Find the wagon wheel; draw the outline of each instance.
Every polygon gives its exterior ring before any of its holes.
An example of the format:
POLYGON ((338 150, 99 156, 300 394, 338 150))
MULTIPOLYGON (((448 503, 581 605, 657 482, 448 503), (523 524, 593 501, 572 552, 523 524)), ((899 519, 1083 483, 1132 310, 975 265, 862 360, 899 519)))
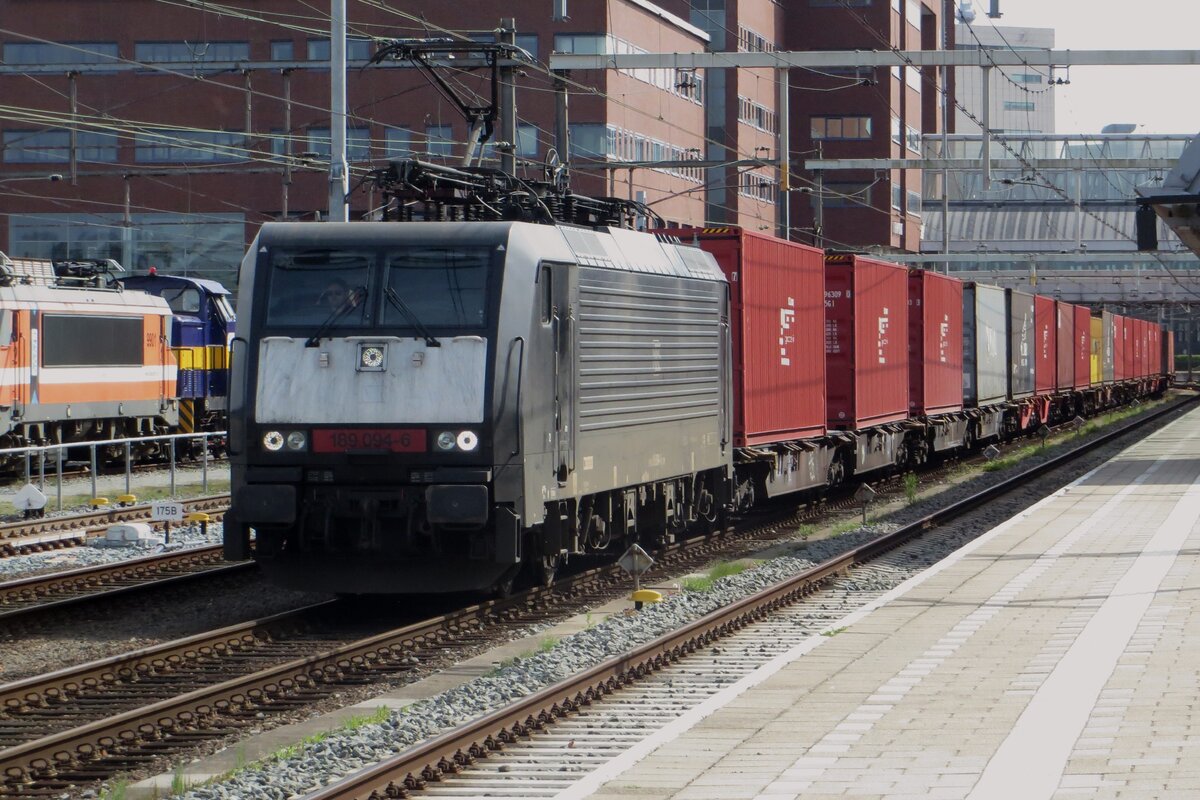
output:
POLYGON ((836 487, 842 484, 845 478, 845 472, 844 465, 841 458, 835 456, 828 469, 828 486, 831 488, 836 487))

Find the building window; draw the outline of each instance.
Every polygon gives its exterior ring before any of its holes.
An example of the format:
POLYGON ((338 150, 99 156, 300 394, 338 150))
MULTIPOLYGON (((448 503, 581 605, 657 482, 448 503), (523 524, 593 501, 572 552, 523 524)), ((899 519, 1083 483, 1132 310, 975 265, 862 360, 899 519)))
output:
POLYGON ((917 191, 906 191, 907 213, 913 215, 919 216, 921 214, 922 204, 921 194, 917 191))
POLYGON ((539 151, 538 140, 538 130, 536 126, 531 124, 519 124, 517 132, 516 154, 520 156, 532 157, 536 157, 539 151))
POLYGON ((738 29, 738 52, 774 52, 775 48, 774 43, 762 35, 743 25, 739 24, 738 29))
MULTIPOLYGON (((650 68, 628 69, 622 68, 618 72, 700 105, 704 103, 704 78, 695 71, 666 68, 650 68)), ((641 54, 647 51, 617 37, 598 34, 556 34, 554 40, 554 51, 560 53, 587 54, 641 54)))
POLYGON ((890 121, 891 123, 891 142, 899 146, 903 144, 902 130, 903 126, 899 118, 893 116, 890 121))
POLYGON ((570 151, 572 157, 577 156, 587 158, 602 159, 607 157, 610 152, 607 147, 606 129, 604 125, 592 123, 571 123, 569 127, 570 151))
POLYGON ((837 183, 826 183, 820 198, 824 208, 870 207, 871 203, 871 192, 872 184, 864 182, 841 182, 837 183))
MULTIPOLYGON (((539 131, 535 125, 529 124, 518 124, 515 155, 530 158, 537 156, 539 147, 538 138, 539 131)), ((484 144, 481 159, 497 160, 501 157, 495 146, 496 138, 495 135, 484 144)))
POLYGON ((244 148, 244 135, 240 132, 207 131, 195 130, 163 129, 137 135, 135 141, 135 161, 142 163, 217 162, 243 160, 247 155, 244 148))
MULTIPOLYGON (((369 40, 346 38, 346 55, 347 61, 354 62, 370 60, 372 53, 371 48, 373 43, 369 40)), ((307 61, 329 61, 331 52, 329 38, 310 38, 307 42, 307 61)))
POLYGON ((920 3, 915 0, 906 0, 906 22, 911 25, 919 29, 921 26, 921 16, 922 12, 920 3))
POLYGON ((137 42, 135 46, 135 60, 144 63, 181 63, 243 61, 249 60, 249 42, 137 42))
POLYGON ((294 61, 294 43, 290 40, 278 40, 270 42, 270 56, 272 61, 294 61))
POLYGON ((7 43, 3 45, 3 62, 9 65, 53 65, 92 64, 112 62, 118 60, 118 47, 116 43, 76 42, 74 43, 7 43))
POLYGON ((746 97, 738 96, 739 114, 738 118, 739 122, 749 125, 766 132, 773 133, 778 132, 778 122, 776 112, 746 97))
POLYGON ((454 140, 452 125, 428 125, 426 129, 426 154, 432 156, 449 157, 453 155, 454 140))
MULTIPOLYGON (((4 149, 3 162, 8 163, 67 163, 70 159, 70 132, 65 130, 33 131, 4 131, 3 139, 4 149)), ((79 132, 77 136, 77 157, 79 161, 109 163, 117 162, 118 140, 115 135, 95 132, 79 132)))
POLYGON ((283 129, 272 129, 269 141, 270 145, 270 151, 273 155, 278 156, 291 155, 298 149, 303 149, 303 145, 299 148, 292 145, 296 138, 283 129))
POLYGON ((558 53, 598 55, 608 53, 608 37, 603 34, 554 34, 554 51, 558 53))
POLYGON ((910 126, 906 126, 906 146, 908 150, 917 153, 921 153, 921 132, 916 128, 910 126))
POLYGON ((777 191, 777 182, 774 177, 752 172, 739 175, 739 194, 746 197, 765 203, 776 203, 777 191))
POLYGON ((1029 84, 1039 84, 1043 83, 1044 76, 1042 74, 1034 73, 1016 73, 1011 76, 1015 82, 1029 84))
POLYGON ((922 76, 919 68, 909 66, 903 68, 905 80, 908 87, 919 93, 922 91, 922 76))
POLYGON ((891 205, 893 209, 900 210, 903 197, 903 188, 897 183, 893 183, 891 186, 891 205))
MULTIPOLYGON (((346 131, 347 155, 347 160, 351 162, 370 161, 370 132, 368 128, 360 127, 348 127, 346 131)), ((317 153, 321 158, 331 158, 331 129, 310 127, 308 131, 308 143, 307 150, 317 153)))
POLYGON ((812 116, 811 121, 811 135, 813 139, 837 139, 860 140, 870 139, 872 134, 871 117, 865 116, 830 117, 822 116, 812 116))
POLYGON ((385 131, 385 146, 387 158, 412 158, 417 155, 416 142, 416 137, 413 131, 403 128, 397 128, 387 127, 385 131))
MULTIPOLYGON (((518 33, 515 38, 515 44, 535 59, 537 59, 538 55, 539 40, 537 34, 524 34, 518 33)), ((483 43, 496 43, 495 35, 488 33, 482 34, 468 34, 472 41, 483 43)))
POLYGON ((1003 109, 1007 111, 1035 111, 1035 103, 1032 101, 1011 101, 1007 100, 1003 102, 1003 109))

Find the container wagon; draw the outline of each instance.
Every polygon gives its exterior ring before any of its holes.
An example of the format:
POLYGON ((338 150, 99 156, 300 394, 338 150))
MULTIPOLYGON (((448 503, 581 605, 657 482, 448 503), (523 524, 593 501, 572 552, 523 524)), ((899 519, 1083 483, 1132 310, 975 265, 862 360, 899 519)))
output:
POLYGON ((920 436, 912 436, 907 447, 913 463, 924 463, 932 453, 948 451, 962 446, 966 440, 969 419, 963 411, 963 284, 957 279, 926 270, 912 270, 909 274, 909 345, 910 363, 909 408, 914 419, 924 418, 925 426, 920 436))

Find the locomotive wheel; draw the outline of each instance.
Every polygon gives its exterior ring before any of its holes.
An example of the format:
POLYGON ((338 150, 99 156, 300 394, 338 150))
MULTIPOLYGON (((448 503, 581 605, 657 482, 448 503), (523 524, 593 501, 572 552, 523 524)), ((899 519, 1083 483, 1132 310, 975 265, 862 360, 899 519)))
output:
POLYGON ((535 585, 542 586, 550 586, 554 581, 561 562, 560 556, 556 555, 550 556, 543 556, 531 563, 535 585))
POLYGON ((508 598, 513 592, 515 583, 516 573, 511 571, 502 576, 491 588, 490 593, 492 598, 498 600, 508 598))

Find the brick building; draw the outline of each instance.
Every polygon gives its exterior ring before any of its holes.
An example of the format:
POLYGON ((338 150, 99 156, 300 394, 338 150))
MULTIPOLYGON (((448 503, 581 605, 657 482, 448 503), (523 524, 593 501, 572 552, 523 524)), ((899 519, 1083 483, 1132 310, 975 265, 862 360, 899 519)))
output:
MULTIPOLYGON (((937 68, 896 67, 872 70, 848 68, 815 72, 794 70, 791 85, 812 87, 809 93, 798 88, 790 101, 793 158, 920 158, 922 135, 942 131, 942 78, 937 68)), ((837 170, 821 175, 812 193, 792 197, 792 225, 811 229, 820 217, 823 246, 836 248, 876 245, 886 249, 917 251, 920 243, 922 182, 920 169, 869 171, 837 170)), ((806 0, 795 21, 789 20, 784 43, 790 50, 940 50, 947 37, 943 0, 806 0)), ((819 176, 801 174, 815 184, 819 176)))
MULTIPOLYGON (((328 19, 316 5, 274 0, 221 8, 148 0, 6 0, 8 27, 1 35, 0 89, 6 104, 0 113, 0 249, 14 256, 117 258, 135 271, 151 267, 231 281, 245 244, 264 220, 317 218, 326 209, 329 142, 328 19)), ((517 80, 519 173, 537 178, 555 140, 555 93, 546 65, 551 52, 600 53, 861 49, 938 47, 943 0, 689 0, 570 2, 568 19, 553 20, 551 2, 477 0, 465 16, 461 5, 427 2, 393 4, 364 0, 349 4, 348 139, 352 181, 391 158, 412 157, 457 164, 464 150, 469 127, 456 105, 417 71, 394 65, 366 67, 378 39, 441 36, 493 41, 501 17, 514 17, 518 43, 537 60, 517 80)), ((778 159, 778 89, 773 70, 712 70, 708 73, 671 69, 579 71, 569 76, 574 190, 641 200, 672 222, 734 224, 760 230, 777 230, 779 172, 773 165, 727 166, 725 162, 778 159), (708 169, 678 163, 701 159, 719 165, 708 169), (675 162, 670 167, 622 166, 652 161, 675 162)), ((819 151, 827 157, 916 155, 920 134, 940 125, 938 94, 912 70, 876 70, 874 86, 859 86, 860 70, 822 74, 793 70, 791 101, 792 166, 819 151)), ((918 249, 920 175, 893 171, 883 175, 841 172, 821 176, 794 173, 793 188, 819 188, 790 198, 793 239, 809 240, 819 212, 826 243, 918 249)), ((453 86, 487 95, 486 74, 451 69, 445 77, 453 86)), ((351 219, 368 218, 380 197, 362 187, 351 196, 351 219)))

